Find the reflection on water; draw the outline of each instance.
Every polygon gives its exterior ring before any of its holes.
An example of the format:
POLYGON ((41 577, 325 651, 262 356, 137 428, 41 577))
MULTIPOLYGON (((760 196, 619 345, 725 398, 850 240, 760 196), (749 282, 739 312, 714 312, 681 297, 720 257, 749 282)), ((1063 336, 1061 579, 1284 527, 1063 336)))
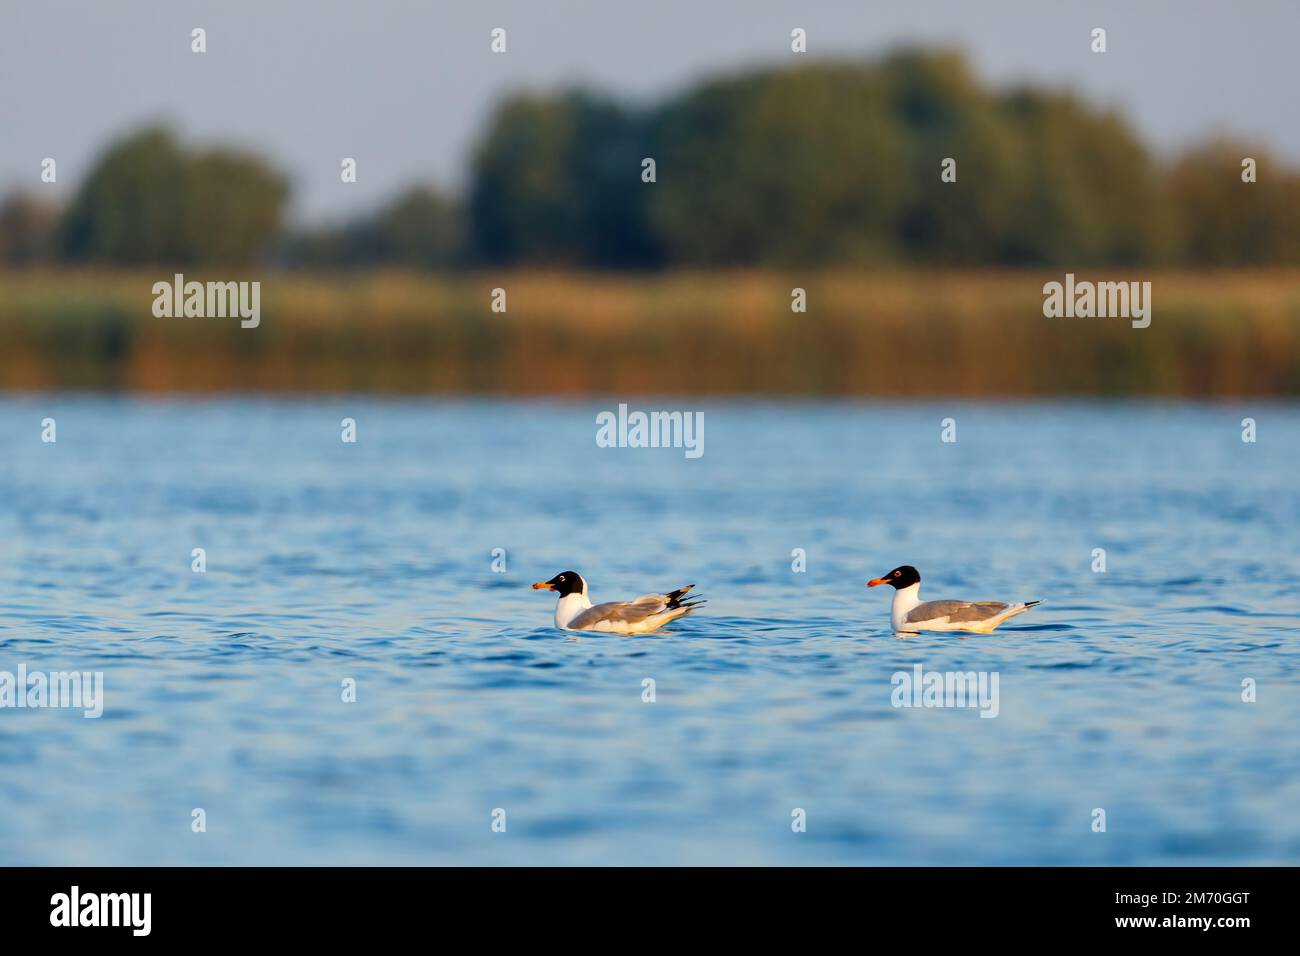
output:
POLYGON ((55 397, 0 400, 0 669, 103 671, 106 709, 98 721, 69 710, 0 710, 0 861, 19 864, 312 863, 1179 863, 1300 861, 1300 676, 1296 637, 1300 598, 1300 412, 1294 406, 706 405, 707 454, 596 447, 597 404, 382 403, 368 400, 157 402, 55 397), (586 574, 597 602, 695 582, 711 603, 659 636, 565 635, 550 628, 554 600, 527 585, 569 567, 586 574), (921 568, 926 596, 1045 601, 991 636, 890 635, 887 596, 864 582, 904 562, 921 568), (929 671, 998 673, 1000 712, 891 707, 891 675, 919 664, 929 671), (1244 415, 1259 421, 1259 442, 1240 442, 1244 415), (57 444, 40 443, 43 417, 57 419, 57 444), (957 443, 939 441, 943 417, 957 419, 957 443), (358 443, 340 441, 342 418, 356 418, 358 443), (207 573, 191 572, 192 549, 206 549, 207 573), (207 833, 191 833, 192 809, 206 810, 207 833), (1092 833, 1093 808, 1106 810, 1107 832, 1092 833), (807 833, 791 832, 793 809, 806 811, 807 833), (1258 702, 1241 702, 1244 679, 1256 681, 1258 702), (506 833, 491 831, 493 809, 506 810, 506 833), (791 572, 794 548, 806 551, 806 573, 791 572), (492 549, 505 549, 506 573, 492 571, 492 549), (340 700, 346 678, 356 680, 356 703, 340 700), (1106 573, 1092 572, 1095 548, 1105 549, 1106 573))

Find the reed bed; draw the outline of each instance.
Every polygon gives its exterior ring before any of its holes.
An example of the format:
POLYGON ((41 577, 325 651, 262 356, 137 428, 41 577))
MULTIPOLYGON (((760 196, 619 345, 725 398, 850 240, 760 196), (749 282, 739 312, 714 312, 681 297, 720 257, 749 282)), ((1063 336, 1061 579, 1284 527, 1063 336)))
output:
MULTIPOLYGON (((237 318, 155 318, 151 285, 171 274, 83 270, 0 272, 0 390, 97 390, 143 392, 364 392, 401 394, 540 395, 627 394, 749 396, 1009 397, 1058 396, 1246 397, 1300 395, 1300 270, 1086 274, 1079 279, 1152 281, 1151 327, 1137 330, 1122 318, 1050 319, 1043 316, 1043 282, 1062 279, 1065 271, 685 272, 639 274, 519 272, 436 275, 378 272, 332 275, 281 273, 237 276, 261 282, 261 321, 257 329, 242 329, 237 318), (807 290, 807 313, 791 312, 792 288, 807 290), (492 289, 506 289, 507 312, 491 312, 492 289)), ((186 272, 186 280, 234 279, 186 272)))

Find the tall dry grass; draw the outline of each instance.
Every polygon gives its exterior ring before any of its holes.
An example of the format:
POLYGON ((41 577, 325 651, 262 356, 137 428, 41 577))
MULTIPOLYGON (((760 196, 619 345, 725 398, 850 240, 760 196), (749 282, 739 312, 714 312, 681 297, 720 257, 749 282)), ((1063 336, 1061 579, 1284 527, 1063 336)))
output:
POLYGON ((1300 394, 1300 271, 1260 271, 1079 274, 1079 279, 1153 281, 1153 324, 1139 331, 1122 319, 1049 319, 1042 316, 1042 284, 1064 273, 913 271, 874 273, 689 272, 643 275, 518 272, 436 277, 393 272, 332 276, 277 273, 238 276, 186 274, 186 279, 261 279, 261 327, 241 330, 237 319, 153 317, 151 286, 169 274, 61 271, 0 272, 0 390, 87 389, 199 392, 230 390, 536 395, 625 394, 892 396, 1120 396, 1220 397, 1300 394), (508 312, 496 315, 488 308, 493 287, 507 290, 508 312), (807 289, 808 313, 791 312, 791 288, 807 289))

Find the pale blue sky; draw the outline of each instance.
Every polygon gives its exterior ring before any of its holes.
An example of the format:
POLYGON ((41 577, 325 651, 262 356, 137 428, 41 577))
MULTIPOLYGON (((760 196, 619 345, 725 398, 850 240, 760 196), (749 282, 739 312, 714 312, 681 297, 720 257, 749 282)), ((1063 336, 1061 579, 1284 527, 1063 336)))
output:
POLYGON ((224 0, 0 0, 0 194, 20 184, 37 188, 41 157, 57 158, 61 182, 50 191, 66 198, 109 137, 153 119, 170 118, 188 138, 242 142, 267 154, 293 177, 294 211, 302 219, 330 218, 367 208, 417 179, 459 185, 468 151, 492 104, 507 90, 581 82, 638 100, 658 96, 703 75, 757 62, 789 60, 789 31, 797 25, 809 32, 810 55, 874 53, 908 40, 945 43, 964 49, 982 76, 998 84, 1025 79, 1077 88, 1099 102, 1120 106, 1157 148, 1171 149, 1217 131, 1265 141, 1300 164, 1300 72, 1293 47, 1300 32, 1300 4, 1292 0, 1129 0, 1125 2, 1058 0, 913 0, 893 3, 838 0, 653 0, 637 4, 609 0, 481 0, 477 2, 224 0), (497 25, 508 29, 510 51, 502 57, 489 53, 489 30, 497 25), (359 159, 359 183, 345 187, 337 174, 343 155, 359 159), (1108 29, 1109 53, 1091 54, 1088 34, 1095 25, 1108 29), (208 29, 209 53, 189 53, 189 32, 196 25, 208 29))

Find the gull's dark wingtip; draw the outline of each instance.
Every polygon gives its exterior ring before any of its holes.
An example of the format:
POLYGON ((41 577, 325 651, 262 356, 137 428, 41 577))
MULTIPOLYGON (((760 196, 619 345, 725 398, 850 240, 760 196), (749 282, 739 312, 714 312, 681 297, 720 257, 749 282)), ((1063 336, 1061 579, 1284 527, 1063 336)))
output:
POLYGON ((681 598, 694 588, 695 584, 691 584, 670 592, 665 596, 667 607, 672 608, 683 606, 681 602, 681 598))

